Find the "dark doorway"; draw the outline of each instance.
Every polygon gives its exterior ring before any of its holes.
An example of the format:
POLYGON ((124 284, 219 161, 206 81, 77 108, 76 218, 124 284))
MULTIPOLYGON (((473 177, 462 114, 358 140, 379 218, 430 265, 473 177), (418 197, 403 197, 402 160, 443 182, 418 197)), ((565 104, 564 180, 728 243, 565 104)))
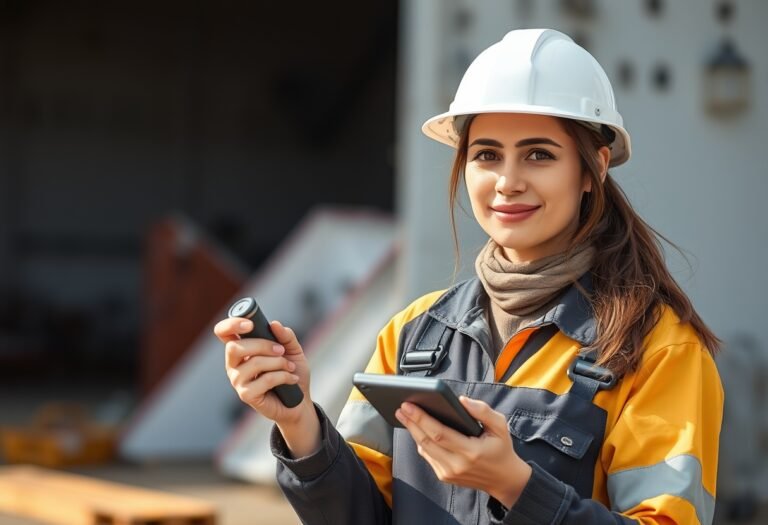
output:
POLYGON ((109 381, 133 381, 140 324, 141 264, 147 231, 170 213, 181 213, 222 244, 254 270, 311 208, 321 204, 364 206, 391 212, 394 192, 393 160, 397 29, 397 1, 309 3, 232 1, 80 1, 11 0, 0 3, 0 316, 0 367, 9 380, 38 375, 94 378, 94 370, 109 381))

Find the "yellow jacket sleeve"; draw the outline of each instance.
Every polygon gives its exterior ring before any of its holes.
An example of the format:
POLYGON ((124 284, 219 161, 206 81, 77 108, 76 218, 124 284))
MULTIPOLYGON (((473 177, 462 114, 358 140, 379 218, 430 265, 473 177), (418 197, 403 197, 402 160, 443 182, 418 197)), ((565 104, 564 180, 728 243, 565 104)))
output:
POLYGON ((607 497, 612 509, 645 524, 690 523, 710 524, 713 518, 719 439, 724 397, 722 386, 712 357, 697 341, 667 345, 646 354, 638 371, 625 377, 621 387, 626 397, 614 425, 607 433, 601 455, 603 475, 607 477, 607 497))

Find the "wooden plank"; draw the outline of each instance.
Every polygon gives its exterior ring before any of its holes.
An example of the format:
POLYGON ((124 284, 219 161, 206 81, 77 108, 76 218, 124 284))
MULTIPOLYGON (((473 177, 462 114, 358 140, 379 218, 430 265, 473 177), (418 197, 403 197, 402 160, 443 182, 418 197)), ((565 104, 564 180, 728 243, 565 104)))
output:
POLYGON ((40 520, 48 523, 64 525, 215 525, 215 508, 212 504, 198 499, 65 473, 30 466, 0 467, 0 511, 40 520))

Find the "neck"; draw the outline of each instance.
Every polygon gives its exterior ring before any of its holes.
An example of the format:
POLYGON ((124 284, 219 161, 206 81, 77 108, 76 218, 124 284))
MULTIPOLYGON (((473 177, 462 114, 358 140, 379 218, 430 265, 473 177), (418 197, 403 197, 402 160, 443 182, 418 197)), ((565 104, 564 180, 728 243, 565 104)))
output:
POLYGON ((568 256, 562 252, 528 261, 511 260, 506 252, 491 239, 476 259, 476 271, 490 299, 490 319, 493 338, 496 348, 503 347, 507 340, 519 329, 539 317, 552 301, 562 293, 563 289, 575 281, 591 267, 594 255, 594 248, 590 246, 576 246, 568 256))

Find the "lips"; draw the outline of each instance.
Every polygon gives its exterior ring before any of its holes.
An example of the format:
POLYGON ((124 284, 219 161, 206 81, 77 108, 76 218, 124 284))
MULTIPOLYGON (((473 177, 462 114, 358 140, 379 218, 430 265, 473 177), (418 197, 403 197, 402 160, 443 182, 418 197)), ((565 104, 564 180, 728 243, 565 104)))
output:
POLYGON ((509 224, 519 223, 525 221, 534 215, 541 206, 527 204, 518 203, 514 204, 501 204, 493 206, 491 208, 496 219, 502 223, 509 224))
POLYGON ((514 214, 521 213, 529 212, 539 208, 540 206, 536 205, 520 204, 501 204, 492 206, 492 209, 497 212, 514 214))

